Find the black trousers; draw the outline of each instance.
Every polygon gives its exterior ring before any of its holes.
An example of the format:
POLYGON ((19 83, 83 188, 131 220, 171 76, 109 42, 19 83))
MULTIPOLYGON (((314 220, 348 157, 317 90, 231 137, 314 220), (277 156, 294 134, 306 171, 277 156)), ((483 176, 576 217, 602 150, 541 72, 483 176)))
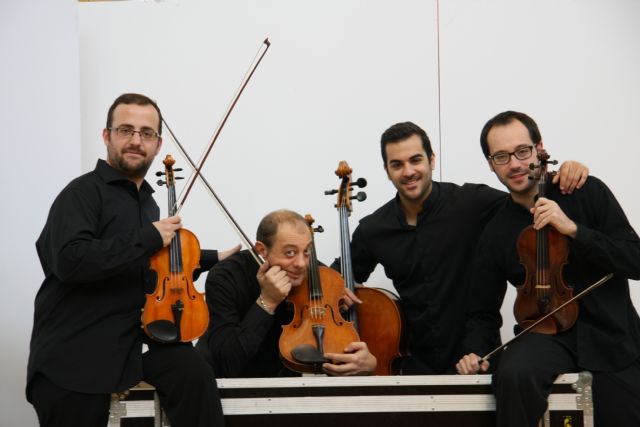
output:
MULTIPOLYGON (((560 374, 584 370, 577 364, 575 336, 571 331, 555 336, 531 333, 523 336, 505 349, 493 377, 493 386, 496 399, 496 409, 497 427, 525 426, 536 427, 547 407, 547 401, 553 381, 560 374)), ((636 360, 632 365, 616 372, 592 372, 593 376, 594 423, 596 427, 621 426, 640 426, 640 360, 636 360)))
MULTIPOLYGON (((220 427, 224 425, 221 403, 213 372, 210 366, 191 344, 168 344, 149 343, 149 351, 143 354, 143 379, 156 388, 161 404, 173 427, 220 427)), ((37 375, 29 386, 29 392, 41 426, 48 427, 69 427, 106 426, 108 422, 110 399, 110 394, 88 394, 66 390, 58 386, 42 375, 37 375)))

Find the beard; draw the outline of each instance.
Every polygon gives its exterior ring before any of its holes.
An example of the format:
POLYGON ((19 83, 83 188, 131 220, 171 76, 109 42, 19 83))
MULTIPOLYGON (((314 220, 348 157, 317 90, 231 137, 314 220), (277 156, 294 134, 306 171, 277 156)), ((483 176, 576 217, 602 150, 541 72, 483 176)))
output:
POLYGON ((529 174, 529 170, 525 169, 520 169, 509 172, 512 174, 527 174, 526 180, 524 184, 517 187, 512 184, 509 180, 509 177, 502 177, 498 176, 499 181, 508 189, 510 193, 520 196, 534 196, 537 192, 540 175, 539 169, 533 175, 529 174))
POLYGON ((128 162, 123 156, 119 156, 116 161, 117 167, 123 175, 132 178, 144 178, 146 174, 152 163, 153 159, 148 159, 146 158, 136 163, 128 162))
POLYGON ((153 161, 153 157, 148 157, 146 152, 138 150, 123 150, 120 154, 113 149, 109 148, 108 151, 109 164, 116 169, 123 175, 128 178, 144 178, 153 161), (140 159, 132 161, 125 158, 124 154, 128 152, 136 153, 144 156, 140 159))

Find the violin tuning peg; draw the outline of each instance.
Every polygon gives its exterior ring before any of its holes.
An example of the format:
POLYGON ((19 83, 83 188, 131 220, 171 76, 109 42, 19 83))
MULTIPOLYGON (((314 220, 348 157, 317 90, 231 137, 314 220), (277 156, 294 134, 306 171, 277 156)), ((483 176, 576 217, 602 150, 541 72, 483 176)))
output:
POLYGON ((174 177, 175 180, 179 180, 184 179, 184 177, 174 177))
POLYGON ((180 168, 176 168, 172 170, 174 170, 174 172, 180 172, 184 169, 180 168))
POLYGON ((359 178, 352 184, 358 186, 359 188, 363 188, 366 187, 367 183, 366 179, 362 178, 359 178))
POLYGON ((320 233, 324 232, 324 228, 320 225, 318 226, 313 229, 314 231, 315 232, 320 233))
POLYGON ((367 196, 365 192, 359 191, 356 196, 353 196, 349 198, 351 199, 356 199, 360 202, 366 200, 367 196))
POLYGON ((162 186, 162 185, 166 184, 166 181, 162 180, 159 180, 156 182, 158 186, 162 186))
POLYGON ((159 177, 165 175, 165 172, 159 171, 154 174, 159 177))
POLYGON ((337 193, 339 191, 336 189, 332 189, 334 190, 328 190, 324 191, 324 194, 327 195, 332 195, 337 193))

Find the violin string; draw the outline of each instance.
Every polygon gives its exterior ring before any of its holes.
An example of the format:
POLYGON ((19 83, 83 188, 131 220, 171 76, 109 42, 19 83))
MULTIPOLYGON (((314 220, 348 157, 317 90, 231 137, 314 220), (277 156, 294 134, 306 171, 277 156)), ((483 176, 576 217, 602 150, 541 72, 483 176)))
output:
POLYGON ((320 289, 321 285, 319 278, 317 274, 318 270, 317 255, 315 248, 315 241, 313 241, 312 246, 312 256, 310 261, 312 274, 310 275, 313 279, 311 283, 313 307, 314 307, 312 319, 313 318, 317 320, 320 316, 321 299, 321 293, 320 289))
MULTIPOLYGON (((350 290, 355 293, 355 281, 352 267, 350 249, 350 241, 348 221, 348 212, 347 207, 343 204, 340 208, 340 218, 341 240, 341 247, 345 247, 343 256, 347 259, 344 261, 346 274, 344 276, 345 283, 350 290)), ((358 319, 355 303, 348 311, 348 320, 352 322, 357 332, 359 330, 358 319)))

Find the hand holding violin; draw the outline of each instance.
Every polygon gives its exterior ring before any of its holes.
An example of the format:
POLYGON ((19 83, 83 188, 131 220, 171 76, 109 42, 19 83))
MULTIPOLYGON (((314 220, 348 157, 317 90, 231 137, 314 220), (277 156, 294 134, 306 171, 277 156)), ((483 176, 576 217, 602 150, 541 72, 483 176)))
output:
POLYGON ((362 304, 362 300, 358 298, 354 292, 350 289, 345 287, 345 291, 343 303, 345 303, 339 308, 344 311, 346 311, 347 310, 355 304, 362 304))
POLYGON ((566 215, 555 201, 542 197, 540 197, 536 202, 533 208, 530 210, 533 215, 533 223, 534 229, 539 230, 547 225, 551 225, 562 234, 572 238, 575 238, 577 231, 577 225, 569 218, 566 215))
POLYGON ((175 235, 175 233, 178 229, 182 228, 181 217, 177 216, 171 216, 152 223, 156 228, 160 234, 162 238, 163 242, 163 247, 168 246, 175 235))
POLYGON ((328 375, 343 376, 370 374, 375 371, 377 364, 377 360, 375 356, 371 354, 366 343, 362 342, 352 342, 344 348, 344 353, 325 353, 324 357, 332 361, 334 363, 325 363, 322 365, 323 369, 328 375))

